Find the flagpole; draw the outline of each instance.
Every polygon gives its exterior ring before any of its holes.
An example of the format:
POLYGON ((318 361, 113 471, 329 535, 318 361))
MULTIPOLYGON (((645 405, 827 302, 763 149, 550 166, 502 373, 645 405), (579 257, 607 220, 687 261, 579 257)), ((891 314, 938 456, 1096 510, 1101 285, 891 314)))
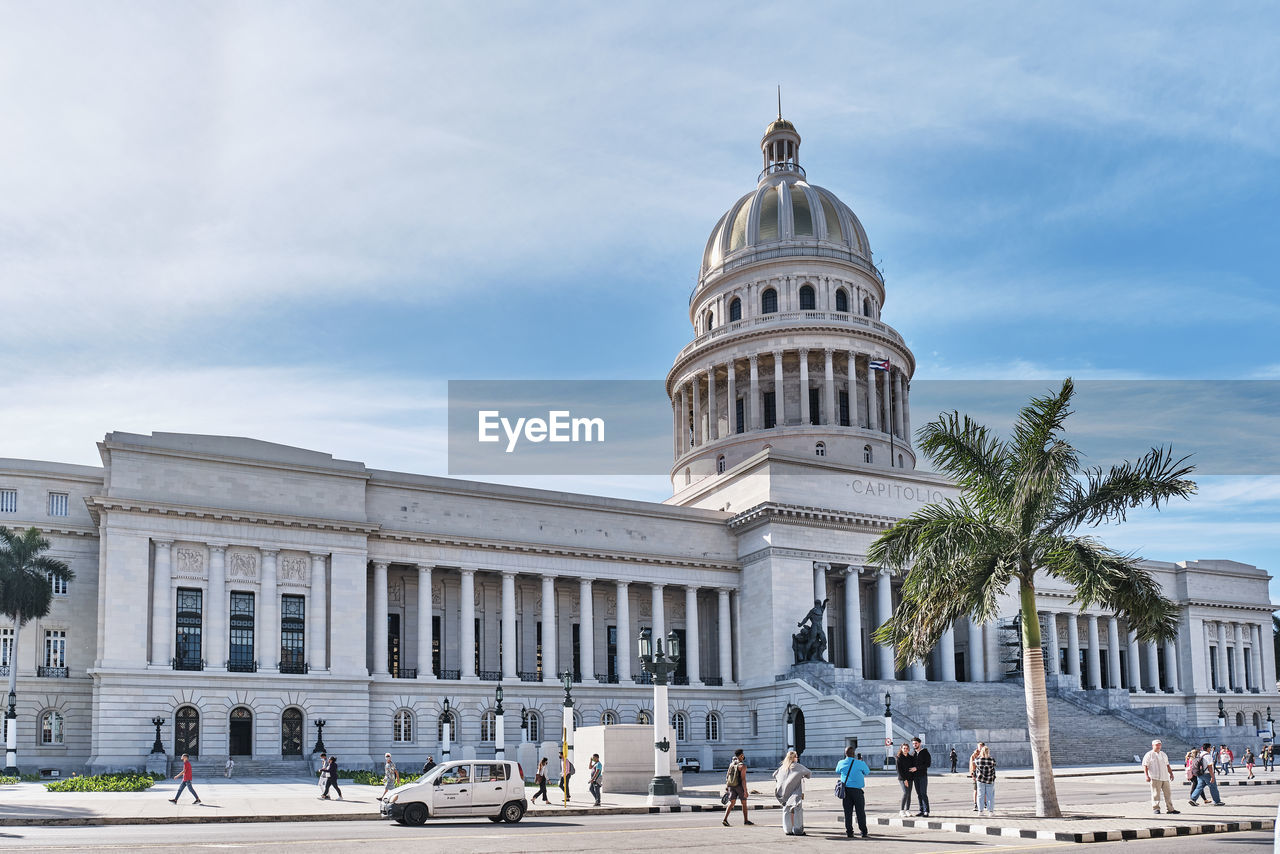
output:
POLYGON ((886 371, 886 383, 889 387, 890 401, 889 417, 890 451, 890 468, 894 467, 895 448, 894 443, 895 411, 895 404, 892 377, 891 378, 892 368, 891 363, 887 361, 889 367, 886 371))

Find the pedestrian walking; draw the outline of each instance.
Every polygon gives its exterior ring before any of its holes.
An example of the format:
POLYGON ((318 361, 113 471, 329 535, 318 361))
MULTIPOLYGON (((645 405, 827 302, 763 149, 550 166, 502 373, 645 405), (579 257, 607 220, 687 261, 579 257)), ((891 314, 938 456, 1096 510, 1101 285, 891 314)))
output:
POLYGON ((1202 748, 1202 754, 1197 758, 1196 771, 1196 782, 1192 789, 1189 803, 1193 806, 1197 806, 1199 797, 1206 792, 1213 798, 1212 805, 1219 806, 1225 805, 1219 794, 1216 778, 1216 769, 1214 763, 1214 753, 1213 746, 1209 743, 1203 743, 1202 748))
POLYGON ((845 757, 836 766, 837 778, 844 787, 842 801, 846 834, 849 839, 854 835, 852 819, 855 810, 859 832, 862 838, 868 838, 865 803, 865 778, 870 774, 870 769, 860 756, 855 754, 854 748, 850 747, 845 750, 845 757))
POLYGON ((805 836, 803 806, 804 792, 803 781, 812 777, 811 770, 799 762, 797 751, 791 749, 774 774, 775 784, 775 795, 783 807, 782 825, 786 835, 805 836))
POLYGON ((193 773, 188 753, 181 756, 183 767, 179 774, 174 777, 175 780, 180 779, 182 781, 178 790, 174 797, 168 800, 172 803, 176 804, 184 789, 189 790, 193 796, 195 804, 200 804, 201 801, 192 784, 193 773))
POLYGON ((339 800, 344 799, 338 782, 338 767, 336 755, 329 757, 325 770, 325 783, 321 798, 324 799, 330 799, 329 792, 330 788, 336 791, 339 800))
POLYGON ((398 786, 400 777, 398 769, 392 759, 392 755, 389 752, 385 754, 384 771, 384 789, 379 799, 385 798, 388 792, 398 786))
POLYGON ((563 791, 566 803, 571 797, 570 785, 571 783, 571 778, 576 771, 575 767, 571 760, 563 752, 561 755, 561 774, 560 787, 563 791))
POLYGON ((542 757, 539 762, 535 774, 535 778, 534 782, 539 786, 538 790, 531 800, 536 803, 538 797, 541 797, 544 803, 549 804, 549 800, 547 790, 547 772, 548 758, 542 757))
POLYGON ((319 754, 319 760, 317 772, 318 782, 318 788, 323 790, 327 775, 328 759, 326 751, 319 754))
POLYGON ((1234 755, 1226 744, 1221 744, 1219 752, 1219 758, 1223 774, 1231 774, 1234 755))
POLYGON ((747 767, 744 750, 739 748, 735 752, 726 773, 725 794, 721 800, 727 805, 722 821, 723 826, 729 826, 729 818, 733 810, 735 803, 740 803, 744 819, 744 825, 754 825, 749 819, 747 800, 747 767))
POLYGON ((1180 812, 1173 807, 1172 788, 1173 773, 1168 757, 1162 750, 1162 740, 1153 738, 1151 749, 1142 758, 1142 765, 1146 779, 1150 785, 1153 814, 1160 814, 1160 800, 1163 793, 1167 814, 1176 814, 1180 812))
POLYGON ((973 811, 978 812, 979 808, 977 775, 976 772, 976 761, 986 743, 979 742, 970 756, 968 763, 968 775, 971 779, 972 783, 973 805, 973 811))
POLYGON ((1197 767, 1197 762, 1200 755, 1200 748, 1192 748, 1192 750, 1188 751, 1184 758, 1184 764, 1186 780, 1194 785, 1196 779, 1197 767))
POLYGON ((1262 763, 1265 770, 1270 771, 1274 770, 1274 747, 1271 743, 1263 746, 1262 755, 1262 763))
POLYGON ((593 797, 594 801, 594 806, 601 806, 601 793, 603 778, 603 764, 598 754, 592 754, 589 764, 589 791, 593 797))
POLYGON ((422 774, 425 775, 437 766, 433 756, 429 755, 422 769, 422 774))
POLYGON ((235 764, 233 759, 228 755, 224 768, 224 777, 230 779, 232 776, 233 769, 235 764))
POLYGON ((950 769, 950 773, 955 774, 957 771, 958 756, 954 747, 952 747, 949 753, 950 769))
POLYGON ((908 817, 911 804, 912 794, 912 787, 915 773, 914 758, 910 752, 910 746, 909 742, 903 742, 895 759, 895 763, 901 795, 900 802, 900 816, 908 817))
POLYGON ((1255 779, 1254 769, 1255 761, 1255 756, 1250 746, 1246 748, 1243 755, 1243 760, 1247 770, 1249 780, 1255 779))
POLYGON ((975 772, 979 795, 979 813, 994 816, 996 763, 990 752, 989 748, 985 744, 980 747, 979 755, 975 760, 975 772))
POLYGON ((915 762, 915 769, 913 781, 919 808, 917 816, 928 817, 930 813, 930 805, 928 795, 928 770, 931 766, 931 755, 928 749, 923 744, 920 738, 916 737, 912 740, 915 762))

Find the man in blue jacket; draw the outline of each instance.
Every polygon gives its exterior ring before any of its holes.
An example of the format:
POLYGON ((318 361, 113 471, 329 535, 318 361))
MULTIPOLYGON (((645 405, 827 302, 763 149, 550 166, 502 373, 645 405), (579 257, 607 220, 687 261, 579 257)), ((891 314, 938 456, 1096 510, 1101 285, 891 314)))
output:
POLYGON ((848 747, 845 752, 845 758, 838 763, 836 768, 837 778, 845 784, 843 803, 846 836, 850 838, 854 836, 852 815, 856 809, 858 827, 862 838, 868 838, 864 792, 865 778, 871 771, 863 760, 856 758, 856 751, 854 747, 848 747))

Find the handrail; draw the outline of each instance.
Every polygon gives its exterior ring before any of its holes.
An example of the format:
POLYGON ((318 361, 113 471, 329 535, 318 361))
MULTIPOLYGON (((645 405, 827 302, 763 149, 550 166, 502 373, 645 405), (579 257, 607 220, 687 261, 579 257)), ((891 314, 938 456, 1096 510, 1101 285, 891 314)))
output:
POLYGON ((860 327, 884 334, 905 347, 905 341, 897 331, 883 322, 864 316, 852 313, 829 311, 805 310, 769 313, 727 323, 702 333, 679 352, 675 361, 680 361, 710 341, 763 326, 781 325, 787 323, 835 322, 860 327))

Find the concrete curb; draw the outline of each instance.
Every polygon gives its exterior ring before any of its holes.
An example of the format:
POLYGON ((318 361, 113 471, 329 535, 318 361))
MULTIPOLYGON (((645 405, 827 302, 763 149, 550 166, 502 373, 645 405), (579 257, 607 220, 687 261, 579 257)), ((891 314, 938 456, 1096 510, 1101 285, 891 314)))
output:
MULTIPOLYGON (((1227 786, 1248 786, 1271 785, 1280 784, 1280 779, 1273 779, 1263 780, 1261 779, 1236 781, 1232 780, 1223 780, 1220 778, 1216 781, 1216 785, 1220 787, 1227 786)), ((1184 781, 1183 786, 1192 786, 1195 784, 1191 781, 1184 781)))
POLYGON ((1085 843, 1170 837, 1274 829, 1274 819, 1121 829, 1098 831, 1061 831, 968 823, 921 820, 906 818, 877 818, 876 825, 937 830, 966 834, 1064 842, 1085 843))

